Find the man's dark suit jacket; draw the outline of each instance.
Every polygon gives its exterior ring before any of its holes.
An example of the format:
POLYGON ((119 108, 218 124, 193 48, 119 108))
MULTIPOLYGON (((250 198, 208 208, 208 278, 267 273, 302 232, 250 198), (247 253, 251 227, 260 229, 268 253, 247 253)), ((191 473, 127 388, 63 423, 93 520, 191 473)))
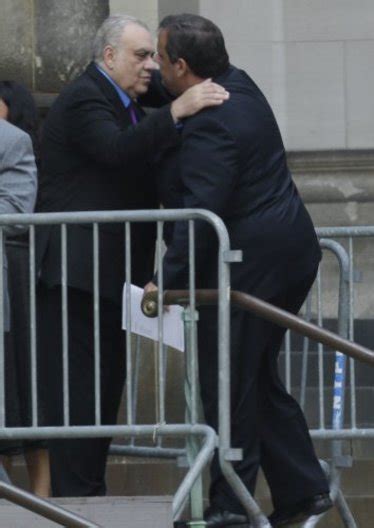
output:
MULTIPOLYGON (((231 66, 224 74, 214 80, 230 91, 230 99, 220 106, 204 110, 198 114, 185 120, 181 135, 181 145, 161 161, 159 181, 162 198, 165 207, 204 208, 215 212, 223 219, 228 231, 232 249, 243 249, 243 261, 231 265, 231 288, 255 295, 293 313, 297 312, 307 293, 314 278, 320 258, 320 249, 312 223, 288 171, 283 143, 274 116, 263 94, 245 73, 231 66)), ((233 306, 230 323, 230 360, 231 394, 231 445, 243 449, 243 460, 235 464, 235 469, 245 486, 253 493, 259 466, 263 469, 270 488, 275 508, 300 502, 317 494, 328 492, 328 486, 313 449, 302 412, 282 384, 277 371, 277 358, 285 330, 233 306), (288 479, 281 478, 285 470, 288 479)), ((217 348, 218 326, 216 307, 199 307, 198 343, 201 396, 207 424, 218 430, 218 361, 217 348)), ((188 222, 177 222, 167 241, 168 248, 163 261, 164 288, 188 288, 188 222)), ((196 224, 196 287, 217 288, 217 242, 211 227, 205 221, 196 224)), ((245 513, 222 474, 217 456, 211 465, 210 504, 234 513, 245 513)))
MULTIPOLYGON (((149 209, 158 207, 154 182, 150 168, 155 156, 179 140, 168 105, 145 117, 140 107, 135 108, 141 121, 135 127, 131 126, 130 112, 125 108, 113 86, 91 63, 82 75, 62 91, 49 112, 44 127, 42 146, 42 170, 37 208, 38 212, 149 209)), ((100 226, 100 292, 103 297, 119 302, 124 278, 124 227, 112 224, 100 226)), ((93 290, 92 227, 83 226, 68 226, 68 285, 89 292, 93 290)), ((36 248, 41 280, 50 286, 61 284, 61 257, 59 227, 38 229, 36 248)), ((154 247, 154 227, 150 224, 135 224, 132 229, 132 279, 135 284, 143 285, 151 278, 154 247)))
MULTIPOLYGON (((279 288, 284 286, 291 278, 296 282, 315 268, 320 258, 320 249, 311 220, 300 198, 287 167, 286 156, 280 133, 271 109, 262 93, 246 73, 231 66, 224 74, 214 80, 225 87, 230 93, 230 99, 220 106, 203 110, 198 114, 185 120, 181 135, 181 146, 169 151, 159 165, 159 185, 164 207, 205 208, 219 214, 228 228, 232 249, 243 249, 243 263, 231 265, 232 287, 268 299, 276 295, 279 288)), ((174 227, 174 232, 167 242, 168 248, 164 260, 164 288, 183 288, 188 286, 188 225, 180 221, 174 227)), ((207 223, 199 222, 196 226, 196 257, 197 285, 201 287, 216 287, 217 275, 216 239, 207 223)))

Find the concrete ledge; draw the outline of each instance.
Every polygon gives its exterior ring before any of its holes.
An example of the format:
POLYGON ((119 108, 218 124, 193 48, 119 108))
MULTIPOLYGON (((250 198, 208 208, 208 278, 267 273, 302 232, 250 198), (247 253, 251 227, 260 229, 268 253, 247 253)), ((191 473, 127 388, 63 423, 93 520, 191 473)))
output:
MULTIPOLYGON (((126 526, 133 528, 172 528, 172 497, 93 497, 91 498, 75 498, 53 499, 54 503, 74 512, 106 528, 122 528, 126 526)), ((10 528, 47 528, 58 527, 56 523, 44 519, 30 512, 1 499, 0 502, 0 526, 10 528)))
POLYGON ((374 150, 345 150, 341 151, 290 152, 288 152, 289 165, 295 181, 304 200, 308 203, 323 203, 370 202, 374 201, 374 150))
POLYGON ((374 171, 374 149, 356 149, 354 150, 335 150, 313 151, 288 151, 287 156, 288 162, 293 172, 336 172, 359 171, 364 172, 368 170, 374 171))

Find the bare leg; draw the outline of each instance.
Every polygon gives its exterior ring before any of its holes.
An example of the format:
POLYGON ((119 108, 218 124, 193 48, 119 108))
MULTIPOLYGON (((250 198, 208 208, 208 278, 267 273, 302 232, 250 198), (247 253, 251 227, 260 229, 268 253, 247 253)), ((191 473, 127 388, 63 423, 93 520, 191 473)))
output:
POLYGON ((50 497, 50 474, 49 455, 47 449, 37 449, 35 450, 30 450, 25 452, 25 458, 26 460, 31 489, 33 493, 42 497, 50 497))

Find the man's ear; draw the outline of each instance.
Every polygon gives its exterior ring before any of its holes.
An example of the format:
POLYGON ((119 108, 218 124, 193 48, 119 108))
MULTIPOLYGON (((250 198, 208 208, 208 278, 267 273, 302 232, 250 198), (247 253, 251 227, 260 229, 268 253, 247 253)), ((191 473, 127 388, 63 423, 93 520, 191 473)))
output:
POLYGON ((113 47, 109 45, 108 45, 104 48, 103 55, 103 60, 108 69, 113 69, 113 64, 115 53, 115 51, 113 47))
POLYGON ((186 75, 190 70, 188 65, 186 61, 182 58, 178 58, 176 62, 177 63, 174 63, 176 74, 179 78, 180 78, 186 75))

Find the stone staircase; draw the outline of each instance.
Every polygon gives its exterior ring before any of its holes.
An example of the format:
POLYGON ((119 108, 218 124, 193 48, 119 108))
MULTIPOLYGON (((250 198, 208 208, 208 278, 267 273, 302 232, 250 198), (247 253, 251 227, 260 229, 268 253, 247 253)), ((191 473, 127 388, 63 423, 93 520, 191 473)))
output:
MULTIPOLYGON (((171 497, 184 473, 184 469, 176 468, 172 461, 153 460, 146 463, 141 459, 126 458, 122 459, 113 458, 108 466, 108 488, 109 496, 105 498, 79 499, 60 499, 56 502, 67 508, 95 521, 101 526, 112 528, 122 527, 147 528, 163 528, 171 526, 171 497)), ((353 467, 342 471, 342 488, 359 528, 372 528, 374 516, 374 451, 368 442, 356 441, 350 444, 355 456, 353 467)), ((8 504, 0 500, 0 526, 6 528, 22 528, 27 525, 31 528, 57 526, 53 523, 37 520, 36 516, 8 504)), ((268 488, 261 474, 260 476, 256 496, 265 513, 271 513, 271 504, 268 488)), ((319 525, 323 528, 341 528, 343 525, 335 509, 326 515, 319 525)), ((22 481, 24 477, 24 468, 20 465, 18 469, 17 481, 22 481)), ((328 451, 327 447, 319 446, 318 452, 327 459, 328 451)))
MULTIPOLYGON (((342 490, 357 524, 358 528, 372 528, 374 525, 374 450, 372 441, 355 441, 350 444, 351 452, 354 456, 353 467, 342 470, 342 490)), ((266 513, 271 511, 271 503, 268 488, 261 474, 260 476, 256 494, 257 500, 266 513)), ((344 526, 335 507, 319 521, 318 527, 325 528, 341 528, 344 526)), ((317 442, 317 450, 319 455, 328 460, 328 448, 317 442)))
MULTIPOLYGON (((171 497, 115 497, 106 497, 53 499, 54 503, 87 519, 104 528, 172 528, 172 518, 171 497)), ((53 528, 59 525, 1 499, 0 504, 0 527, 5 528, 53 528)))
MULTIPOLYGON (((109 460, 107 472, 108 498, 76 500, 61 499, 63 505, 88 517, 105 527, 130 526, 136 528, 165 528, 171 525, 171 497, 175 492, 185 472, 185 468, 177 467, 176 461, 156 459, 146 460, 141 458, 112 456, 109 460)), ((342 470, 342 488, 359 528, 373 528, 374 521, 374 440, 356 440, 344 442, 344 452, 353 455, 354 462, 352 467, 342 470)), ((374 370, 356 363, 357 393, 357 426, 374 427, 374 370)), ((312 347, 308 361, 308 381, 305 411, 310 427, 315 429, 319 424, 319 414, 315 404, 318 399, 318 352, 312 347)), ((334 352, 325 349, 324 354, 325 392, 325 416, 327 425, 331 422, 332 396, 332 386, 334 363, 334 352)), ((0 527, 55 526, 54 524, 32 524, 33 520, 31 514, 18 511, 17 520, 20 524, 11 524, 10 512, 16 508, 0 503, 0 527)), ((169 360, 169 368, 180 375, 172 377, 167 388, 168 396, 178 394, 177 385, 182 383, 183 359, 180 354, 172 354, 169 360)), ((300 392, 301 352, 292 352, 292 392, 297 398, 300 392)), ((256 497, 266 513, 270 513, 271 507, 269 492, 264 479, 260 475, 256 497)), ((183 414, 182 396, 166 399, 174 404, 168 409, 168 420, 180 421, 183 414)), ((17 459, 12 477, 16 484, 27 487, 27 482, 23 460, 17 459)), ((321 528, 339 528, 343 525, 334 508, 320 523, 321 528)), ((330 445, 321 441, 316 441, 317 454, 327 461, 330 456, 330 445)), ((139 404, 139 416, 151 420, 149 399, 145 398, 139 404)), ((349 389, 347 393, 346 417, 348 425, 350 418, 349 389)), ((284 372, 284 354, 280 356, 280 370, 284 372)), ((208 483, 208 474, 204 478, 206 490, 208 483)), ((149 379, 153 378, 153 372, 149 371, 149 379)))
MULTIPOLYGON (((359 439, 343 442, 343 452, 353 457, 353 467, 342 469, 342 475, 341 488, 359 528, 372 528, 374 524, 374 439, 359 439)), ((374 369, 355 361, 357 428, 374 428, 374 369)), ((308 368, 307 387, 305 401, 305 412, 310 428, 319 428, 319 412, 316 404, 319 398, 318 382, 319 378, 318 369, 318 354, 313 344, 308 357, 308 368)), ((331 424, 332 406, 332 387, 335 358, 335 352, 325 349, 323 355, 325 388, 324 393, 324 410, 326 425, 331 424)), ((292 352, 291 365, 292 394, 298 399, 300 395, 300 384, 302 357, 302 352, 292 352)), ((344 526, 335 508, 328 512, 318 525, 322 528, 339 528, 344 526)), ((270 507, 269 493, 265 481, 260 477, 257 495, 260 504, 267 512, 270 507)), ((344 427, 351 427, 351 411, 350 404, 351 392, 349 386, 349 361, 347 367, 347 382, 344 427)), ((320 458, 330 460, 330 444, 322 441, 315 441, 317 452, 320 458)), ((362 332, 363 328, 359 328, 358 342, 371 347, 372 340, 367 332, 362 332)), ((284 373, 285 356, 281 353, 280 362, 280 370, 284 373)), ((298 350, 302 348, 299 343, 298 350)))

